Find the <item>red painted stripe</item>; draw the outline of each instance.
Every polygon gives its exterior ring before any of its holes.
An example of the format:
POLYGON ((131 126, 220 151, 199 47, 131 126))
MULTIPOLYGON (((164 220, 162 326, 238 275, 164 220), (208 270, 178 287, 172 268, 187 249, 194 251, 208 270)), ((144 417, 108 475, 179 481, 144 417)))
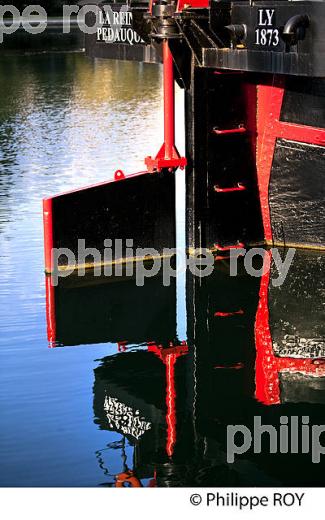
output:
POLYGON ((284 92, 283 86, 280 83, 278 86, 258 85, 257 115, 257 168, 261 207, 265 238, 268 242, 272 240, 272 233, 269 204, 269 188, 270 176, 275 148, 276 138, 274 131, 276 123, 279 119, 280 115, 284 92))
POLYGON ((46 298, 46 309, 47 331, 47 336, 49 344, 49 348, 54 348, 56 340, 56 324, 55 301, 55 289, 52 284, 52 276, 45 276, 46 298))
MULTIPOLYGON (((270 276, 270 270, 266 269, 261 279, 258 308, 256 316, 255 327, 256 360, 255 369, 255 393, 256 399, 263 403, 268 405, 280 403, 280 393, 278 373, 273 352, 273 347, 271 334, 269 324, 268 291, 270 276)), ((267 266, 266 258, 269 256, 269 262, 271 259, 271 252, 267 251, 264 260, 264 265, 267 266)))
POLYGON ((43 200, 43 216, 44 238, 44 244, 45 264, 45 268, 47 273, 52 273, 53 269, 53 226, 52 203, 52 198, 43 200))
POLYGON ((268 291, 270 276, 269 262, 271 261, 271 253, 269 250, 264 258, 265 271, 261 280, 258 309, 256 314, 255 329, 256 358, 255 373, 255 383, 256 387, 255 394, 256 398, 261 402, 267 405, 279 404, 281 400, 279 378, 279 372, 286 371, 293 373, 298 372, 323 377, 325 376, 325 364, 323 359, 316 359, 284 357, 277 357, 274 355, 272 338, 270 330, 268 302, 268 291))
POLYGON ((325 146, 325 129, 311 127, 279 121, 276 124, 274 130, 276 137, 294 141, 301 142, 314 145, 325 146))
MULTIPOLYGON (((146 170, 142 171, 130 174, 125 174, 125 176, 123 177, 114 178, 109 180, 98 183, 96 183, 82 187, 83 188, 78 188, 59 193, 52 196, 51 199, 62 196, 84 191, 93 188, 104 186, 111 183, 118 182, 133 178, 142 175, 147 174, 148 176, 148 172, 149 171, 146 170)), ((47 200, 51 200, 49 199, 44 199, 47 200)))

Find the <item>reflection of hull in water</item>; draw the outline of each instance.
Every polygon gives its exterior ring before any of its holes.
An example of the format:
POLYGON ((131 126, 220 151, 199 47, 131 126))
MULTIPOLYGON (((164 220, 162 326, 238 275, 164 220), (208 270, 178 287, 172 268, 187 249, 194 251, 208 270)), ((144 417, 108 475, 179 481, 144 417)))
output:
MULTIPOLYGON (((227 463, 227 428, 229 424, 245 426, 253 431, 255 417, 260 417, 262 424, 274 426, 278 430, 281 416, 308 417, 311 426, 324 423, 325 366, 321 349, 311 353, 309 349, 301 350, 301 338, 323 340, 322 316, 324 292, 323 267, 324 257, 320 254, 297 252, 283 286, 277 287, 272 285, 273 268, 260 279, 249 277, 239 264, 238 277, 230 277, 228 261, 217 262, 213 275, 200 280, 189 274, 187 281, 187 323, 188 345, 176 341, 176 308, 175 285, 164 287, 159 277, 147 280, 144 287, 136 287, 133 280, 97 282, 94 278, 68 279, 51 291, 56 317, 56 338, 66 344, 116 341, 119 345, 121 354, 105 358, 95 371, 94 406, 96 421, 101 429, 113 431, 128 441, 133 451, 131 470, 142 481, 155 478, 156 485, 313 485, 322 483, 325 462, 313 465, 310 454, 270 454, 266 435, 261 454, 254 453, 252 447, 232 464, 227 463), (282 339, 294 331, 298 346, 281 352, 282 339), (140 344, 143 349, 131 351, 128 347, 140 344)), ((122 463, 116 471, 126 473, 122 463)))
POLYGON ((175 282, 173 278, 169 287, 163 287, 161 277, 156 277, 148 279, 143 287, 137 287, 135 278, 95 278, 91 275, 86 277, 61 279, 57 287, 51 286, 51 278, 47 276, 47 306, 48 338, 51 345, 73 345, 115 342, 120 343, 122 347, 126 343, 142 344, 151 341, 166 344, 176 336, 176 291, 175 282))
POLYGON ((166 426, 165 419, 165 397, 164 368, 156 356, 143 352, 133 352, 102 359, 102 363, 95 371, 94 398, 94 407, 95 421, 101 428, 117 432, 126 437, 131 445, 135 446, 136 454, 141 448, 141 464, 137 466, 137 474, 142 478, 146 476, 150 477, 153 472, 151 467, 155 453, 164 451, 165 433, 166 426), (106 406, 109 400, 110 405, 106 406))
MULTIPOLYGON (((245 454, 238 456, 233 464, 227 463, 227 425, 243 425, 253 431, 254 417, 260 417, 262 424, 274 426, 278 430, 281 416, 287 416, 290 423, 292 417, 297 416, 299 429, 302 416, 309 416, 310 426, 324 422, 324 366, 321 359, 274 356, 271 331, 276 335, 278 321, 272 316, 272 303, 282 297, 282 289, 269 284, 269 278, 265 275, 261 281, 242 274, 237 278, 228 277, 227 267, 219 267, 212 276, 204 280, 188 279, 188 319, 189 353, 177 360, 173 376, 174 400, 174 434, 172 451, 168 451, 170 444, 168 425, 168 388, 165 368, 160 354, 154 345, 149 345, 148 352, 126 352, 112 358, 105 358, 102 365, 95 371, 94 402, 96 420, 102 429, 111 429, 127 436, 135 450, 132 469, 141 480, 155 476, 157 486, 236 485, 314 485, 322 483, 324 463, 312 464, 311 454, 270 454, 267 437, 262 444, 262 454, 254 453, 251 447, 245 454), (117 409, 116 421, 107 418, 106 396, 124 406, 129 413, 130 433, 118 425, 119 414, 117 409), (132 425, 137 412, 143 423, 140 435, 132 435, 132 425), (270 306, 270 322, 265 321, 270 306)), ((298 255, 286 282, 289 286, 303 278, 301 257, 298 255)), ((297 308, 293 306, 291 315, 288 309, 287 321, 296 320, 297 308)), ((308 321, 301 320, 304 335, 308 335, 308 321)), ((323 280, 318 278, 317 291, 322 291, 323 280)), ((314 324, 310 321, 310 334, 314 335, 314 324)), ((314 316, 315 323, 321 320, 321 314, 314 316)), ((114 405, 108 411, 114 415, 114 405)), ((296 285, 296 299, 299 290, 296 285)))
POLYGON ((325 357, 325 346, 324 293, 325 253, 307 253, 297 249, 292 266, 282 286, 276 290, 270 290, 269 302, 270 320, 274 352, 280 356, 305 357, 310 358, 325 357))
POLYGON ((272 287, 270 280, 271 271, 262 277, 260 292, 260 301, 256 319, 255 329, 257 354, 256 363, 256 397, 266 404, 276 404, 282 400, 282 390, 284 400, 291 400, 295 401, 293 388, 297 387, 297 401, 313 399, 314 392, 308 387, 314 387, 315 377, 320 378, 317 386, 325 387, 325 374, 324 343, 325 337, 324 320, 324 279, 323 275, 325 256, 321 254, 298 251, 284 283, 281 287, 272 287), (287 339, 290 332, 290 342, 287 339), (291 380, 293 384, 290 390, 291 380))
POLYGON ((187 345, 164 348, 153 345, 148 345, 148 352, 140 351, 104 358, 101 365, 95 370, 94 403, 95 422, 103 429, 114 431, 124 436, 135 449, 133 464, 138 478, 148 478, 153 476, 156 466, 165 466, 168 462, 168 457, 173 456, 176 439, 176 433, 178 429, 176 415, 175 373, 181 382, 184 378, 184 364, 175 362, 187 352, 187 345))
MULTIPOLYGON (((225 273, 217 276, 216 283, 208 279, 205 286, 194 283, 194 293, 196 300, 193 311, 194 316, 191 342, 195 344, 196 416, 196 431, 211 444, 211 454, 217 448, 222 459, 227 449, 226 432, 228 424, 244 425, 254 432, 254 417, 261 417, 261 424, 274 426, 279 432, 280 416, 287 416, 289 424, 292 416, 297 416, 300 422, 297 428, 301 428, 301 416, 309 416, 310 425, 324 424, 324 410, 325 368, 322 358, 314 359, 307 358, 299 359, 290 357, 280 358, 274 355, 272 334, 278 325, 278 318, 268 313, 268 305, 272 310, 272 302, 277 301, 282 289, 269 284, 269 277, 264 274, 262 281, 241 277, 234 281, 225 273), (223 288, 218 295, 217 287, 223 288)), ((228 470, 238 485, 259 485, 275 483, 285 485, 320 484, 323 480, 324 461, 317 465, 312 463, 310 454, 270 454, 266 433, 262 445, 262 454, 254 453, 252 448, 236 459, 242 464, 228 465, 228 470)), ((316 292, 312 294, 310 286, 309 298, 318 300, 318 310, 308 332, 308 321, 300 320, 305 326, 305 334, 314 336, 314 324, 322 322, 322 310, 324 282, 321 272, 314 272, 316 292)), ((298 294, 303 302, 305 291, 299 289, 300 278, 307 274, 310 264, 305 265, 305 273, 302 272, 303 260, 298 254, 285 283, 293 286, 296 280, 296 299, 298 294)), ((287 312, 287 321, 295 321, 299 312, 299 303, 287 312)), ((307 256, 311 263, 315 256, 307 256)), ((301 305, 302 314, 305 306, 301 305)))

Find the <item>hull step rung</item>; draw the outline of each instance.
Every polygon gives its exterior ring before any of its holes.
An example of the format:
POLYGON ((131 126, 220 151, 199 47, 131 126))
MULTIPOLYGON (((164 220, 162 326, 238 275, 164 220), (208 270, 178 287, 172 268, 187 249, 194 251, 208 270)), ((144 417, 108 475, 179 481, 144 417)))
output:
POLYGON ((239 315, 243 315, 244 313, 243 309, 238 309, 240 310, 226 312, 218 311, 217 310, 214 314, 214 317, 221 317, 223 318, 227 317, 231 317, 239 315))
POLYGON ((215 250, 220 251, 228 251, 236 249, 244 248, 245 247, 243 243, 242 242, 238 242, 238 243, 232 245, 222 246, 218 244, 214 244, 214 246, 215 250))
POLYGON ((227 193, 244 191, 246 190, 246 186, 240 183, 239 183, 235 186, 231 187, 227 187, 223 188, 217 185, 214 185, 214 191, 218 193, 227 193))
POLYGON ((220 129, 216 127, 213 128, 212 132, 217 135, 228 135, 239 134, 243 134, 247 132, 246 128, 243 126, 239 126, 239 127, 227 129, 220 129))

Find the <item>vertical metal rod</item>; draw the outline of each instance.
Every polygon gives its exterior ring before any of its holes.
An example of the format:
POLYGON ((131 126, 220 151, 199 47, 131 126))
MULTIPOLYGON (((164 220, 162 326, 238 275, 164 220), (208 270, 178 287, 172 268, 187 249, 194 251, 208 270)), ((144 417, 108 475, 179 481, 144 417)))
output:
POLYGON ((173 60, 171 52, 169 47, 168 40, 163 40, 163 55, 164 77, 164 130, 165 152, 165 158, 170 159, 173 157, 175 144, 175 96, 174 81, 173 60))

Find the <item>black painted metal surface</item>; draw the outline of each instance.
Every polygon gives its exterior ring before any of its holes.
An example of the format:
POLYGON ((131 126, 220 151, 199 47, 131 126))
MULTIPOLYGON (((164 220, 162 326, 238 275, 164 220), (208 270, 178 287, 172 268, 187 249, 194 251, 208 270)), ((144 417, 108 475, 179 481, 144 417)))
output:
POLYGON ((292 78, 288 77, 286 80, 286 88, 280 117, 281 121, 321 128, 325 128, 325 80, 321 78, 292 78))
MULTIPOLYGON (((173 173, 165 172, 152 174, 144 173, 124 179, 94 186, 58 196, 53 198, 53 243, 55 248, 67 248, 76 255, 77 264, 94 263, 94 257, 90 255, 83 259, 78 254, 78 240, 84 240, 86 248, 95 248, 103 261, 105 249, 111 247, 114 252, 112 260, 126 259, 126 239, 132 240, 131 249, 144 248, 154 248, 160 256, 165 248, 175 248, 176 235, 175 224, 175 179, 173 173), (106 239, 112 240, 111 246, 103 244, 106 239), (120 251, 116 245, 115 240, 119 240, 121 244, 120 251)), ((59 260, 60 266, 68 263, 67 257, 61 256, 59 260)))
POLYGON ((125 11, 128 15, 120 26, 114 26, 113 19, 105 15, 105 22, 103 18, 99 24, 93 12, 86 15, 86 24, 90 27, 98 25, 97 32, 85 35, 85 50, 88 57, 95 58, 112 59, 136 61, 148 63, 162 63, 162 58, 161 47, 154 43, 150 43, 149 33, 151 28, 144 18, 144 15, 147 11, 148 3, 144 2, 135 2, 136 8, 131 11, 129 2, 120 3, 104 2, 101 4, 112 10, 113 14, 125 11))
POLYGON ((256 93, 246 77, 239 75, 215 74, 211 71, 206 71, 195 67, 192 71, 191 89, 187 92, 186 114, 187 154, 190 163, 187 172, 187 226, 189 247, 206 247, 214 250, 217 243, 223 247, 241 242, 254 243, 261 241, 263 236, 257 186, 257 178, 255 160, 256 151, 254 137, 256 93), (241 191, 220 191, 224 189, 238 187, 239 182, 245 189, 241 191), (221 132, 241 128, 247 131, 231 134, 221 132))
MULTIPOLYGON (((325 49, 325 40, 323 36, 323 20, 325 13, 325 3, 316 1, 291 2, 278 0, 273 2, 261 1, 252 3, 247 0, 231 2, 226 1, 210 3, 209 9, 192 9, 188 6, 179 13, 171 14, 170 23, 175 25, 175 36, 180 35, 192 51, 199 66, 235 70, 309 76, 325 76, 325 68, 323 56, 325 49)), ((133 18, 132 25, 136 32, 142 39, 141 45, 136 42, 121 44, 120 37, 103 42, 102 34, 86 35, 86 52, 93 57, 128 59, 155 62, 159 61, 159 57, 150 41, 150 35, 155 34, 155 9, 152 17, 148 16, 148 2, 139 2, 129 1, 124 4, 103 3, 113 9, 120 10, 122 5, 129 8, 133 18)), ((91 15, 89 15, 87 24, 92 27, 91 15)))
POLYGON ((323 147, 278 139, 276 147, 271 174, 269 194, 269 199, 273 236, 274 241, 284 244, 297 244, 318 247, 325 245, 325 151, 323 147))
MULTIPOLYGON (((308 76, 325 76, 325 67, 323 57, 325 42, 323 34, 323 22, 325 11, 325 6, 323 2, 312 1, 308 2, 266 1, 259 1, 252 3, 247 1, 223 2, 221 4, 225 9, 228 4, 231 8, 229 19, 231 24, 245 27, 244 32, 244 38, 237 40, 232 37, 232 49, 219 48, 221 45, 206 47, 202 50, 202 66, 249 71, 308 76), (306 25, 302 24, 296 28, 294 37, 290 39, 285 34, 286 27, 295 16, 307 17, 308 21, 306 25)), ((210 26, 216 36, 219 28, 215 19, 218 15, 218 2, 216 8, 210 11, 210 26)))

